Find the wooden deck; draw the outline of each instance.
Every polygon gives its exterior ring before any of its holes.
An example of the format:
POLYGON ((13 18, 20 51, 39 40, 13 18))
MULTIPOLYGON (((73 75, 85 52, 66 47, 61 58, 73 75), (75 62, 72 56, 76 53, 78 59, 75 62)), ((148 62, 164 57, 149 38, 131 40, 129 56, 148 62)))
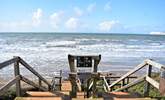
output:
MULTIPOLYGON (((71 100, 70 95, 69 97, 69 93, 71 90, 71 85, 70 81, 63 81, 62 84, 62 88, 61 88, 62 90, 61 91, 57 91, 56 93, 36 91, 28 91, 27 93, 28 97, 18 97, 14 100, 71 100)), ((103 98, 84 98, 84 92, 78 92, 77 94, 77 98, 72 98, 72 100, 151 100, 150 98, 139 98, 135 96, 128 94, 130 93, 122 92, 112 92, 103 94, 103 98)), ((155 99, 151 99, 153 100, 155 99)))

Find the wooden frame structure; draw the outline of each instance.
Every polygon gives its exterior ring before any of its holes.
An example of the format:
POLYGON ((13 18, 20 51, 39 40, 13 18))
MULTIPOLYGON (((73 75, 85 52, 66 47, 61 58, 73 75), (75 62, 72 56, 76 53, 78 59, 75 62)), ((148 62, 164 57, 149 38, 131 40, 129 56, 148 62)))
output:
MULTIPOLYGON (((93 95, 97 94, 95 93, 96 87, 96 82, 98 78, 99 73, 97 73, 98 67, 98 65, 101 59, 101 55, 96 55, 98 56, 94 55, 70 55, 69 53, 68 58, 70 69, 69 78, 71 82, 72 86, 72 90, 70 94, 71 94, 72 97, 76 97, 77 95, 77 91, 82 91, 82 84, 87 84, 87 90, 88 88, 89 90, 88 86, 89 87, 88 81, 89 79, 93 79, 92 87, 93 95), (84 72, 78 71, 77 67, 84 68, 84 66, 89 68, 90 66, 91 70, 90 72, 84 72), (77 60, 81 60, 82 59, 87 59, 87 61, 85 60, 79 61, 77 60), (80 65, 78 65, 79 63, 80 61, 80 65), (86 64, 88 65, 85 65, 86 64)), ((88 90, 86 91, 88 92, 88 90)), ((88 93, 86 94, 88 95, 88 93)))
POLYGON ((17 97, 20 97, 22 93, 21 90, 21 86, 20 81, 23 81, 28 84, 43 91, 47 91, 51 90, 51 84, 41 75, 36 71, 27 63, 21 58, 17 56, 14 57, 14 58, 1 63, 0 64, 0 69, 1 69, 8 66, 9 65, 14 64, 14 71, 15 77, 6 84, 0 88, 0 95, 4 94, 11 86, 15 84, 16 86, 16 93, 17 97), (37 84, 20 74, 20 69, 19 64, 21 64, 32 73, 36 76, 38 77, 38 84, 37 84), (43 82, 49 87, 46 87, 42 86, 42 82, 43 82))
POLYGON ((114 82, 112 84, 108 85, 106 80, 104 78, 105 88, 108 91, 120 91, 125 90, 135 85, 136 85, 141 82, 145 81, 144 94, 145 97, 149 96, 150 86, 151 85, 157 89, 159 90, 162 95, 165 95, 165 66, 161 64, 155 62, 149 59, 144 60, 141 64, 140 64, 132 70, 127 73, 114 82), (143 68, 146 67, 147 67, 146 75, 140 77, 135 80, 134 81, 127 84, 121 85, 121 88, 119 88, 115 90, 113 90, 113 87, 117 85, 119 82, 123 82, 124 83, 126 78, 143 68), (155 81, 152 77, 151 79, 152 67, 158 68, 159 69, 161 74, 160 76, 160 80, 159 82, 155 81))

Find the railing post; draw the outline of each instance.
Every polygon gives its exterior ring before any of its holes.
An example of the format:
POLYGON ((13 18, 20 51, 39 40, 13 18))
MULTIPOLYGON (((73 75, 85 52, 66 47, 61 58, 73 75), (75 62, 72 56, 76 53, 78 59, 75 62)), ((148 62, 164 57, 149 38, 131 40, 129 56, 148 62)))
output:
MULTIPOLYGON (((18 59, 14 64, 14 71, 15 77, 19 75, 20 75, 19 64, 19 57, 15 56, 14 57, 14 58, 18 58, 18 59)), ((20 81, 19 79, 16 83, 16 94, 19 98, 21 95, 21 88, 20 81)))
POLYGON ((70 91, 70 93, 71 97, 72 97, 76 98, 77 96, 77 92, 78 88, 76 83, 77 75, 76 73, 70 73, 69 75, 69 79, 72 85, 72 91, 70 91))
POLYGON ((160 81, 159 90, 161 95, 164 96, 165 96, 165 69, 162 69, 160 76, 160 81))
MULTIPOLYGON (((144 86, 144 95, 145 97, 149 96, 150 87, 150 83, 148 82, 146 82, 144 86)), ((147 69, 147 74, 145 75, 151 77, 152 67, 152 65, 149 65, 147 69)))
MULTIPOLYGON (((40 78, 38 78, 39 86, 40 87, 42 87, 42 82, 40 78)), ((40 88, 39 89, 40 91, 40 88)))
MULTIPOLYGON (((123 79, 121 85, 122 88, 125 84, 125 79, 123 79)), ((122 90, 123 92, 125 91, 123 90, 122 90)))
POLYGON ((61 92, 62 82, 62 70, 60 70, 60 72, 59 83, 60 87, 59 85, 59 89, 61 92))
POLYGON ((97 81, 100 75, 98 74, 100 73, 93 72, 92 75, 93 81, 93 85, 92 90, 94 99, 96 96, 97 98, 97 91, 96 84, 97 86, 97 81))

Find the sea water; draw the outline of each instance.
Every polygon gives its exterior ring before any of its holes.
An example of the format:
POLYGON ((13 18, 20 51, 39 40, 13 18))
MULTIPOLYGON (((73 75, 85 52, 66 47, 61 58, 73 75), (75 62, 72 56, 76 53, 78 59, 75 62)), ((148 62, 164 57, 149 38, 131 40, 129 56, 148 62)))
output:
MULTIPOLYGON (((68 54, 81 55, 96 55, 101 54, 101 61, 99 65, 99 71, 104 71, 108 72, 113 71, 127 71, 133 68, 139 64, 146 59, 152 59, 160 63, 165 64, 165 36, 153 35, 147 35, 125 34, 109 34, 79 33, 0 33, 0 63, 11 58, 14 56, 19 56, 32 66, 36 70, 40 73, 44 75, 49 75, 59 71, 59 70, 63 70, 65 72, 69 72, 68 58, 68 54)), ((3 74, 12 72, 12 67, 8 67, 3 69, 0 73, 3 74)), ((25 70, 21 67, 23 71, 25 70)), ((29 74, 25 72, 24 74, 29 74)))

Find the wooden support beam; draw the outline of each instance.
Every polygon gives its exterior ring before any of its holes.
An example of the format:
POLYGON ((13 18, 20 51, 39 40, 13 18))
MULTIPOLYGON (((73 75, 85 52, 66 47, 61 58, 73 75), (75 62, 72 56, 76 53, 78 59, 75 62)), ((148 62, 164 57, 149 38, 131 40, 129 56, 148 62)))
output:
MULTIPOLYGON (((40 78, 38 78, 38 83, 39 81, 38 85, 39 83, 39 87, 42 87, 42 82, 40 78)), ((39 90, 40 90, 40 89, 39 88, 39 90)))
POLYGON ((144 62, 140 64, 132 70, 127 73, 120 78, 114 82, 109 86, 111 88, 112 87, 119 82, 125 78, 131 75, 136 72, 142 68, 143 68, 146 64, 145 60, 144 62))
POLYGON ((24 66, 35 75, 48 85, 49 90, 51 86, 49 82, 44 78, 36 71, 27 63, 22 59, 20 57, 20 63, 24 66))
POLYGON ((161 64, 160 64, 149 59, 145 60, 147 64, 152 65, 154 67, 159 68, 157 69, 162 69, 163 68, 164 70, 165 66, 161 64))
POLYGON ((20 76, 16 76, 15 78, 11 80, 3 86, 0 88, 0 95, 2 95, 13 85, 19 80, 20 80, 20 76))
MULTIPOLYGON (((14 71, 15 77, 20 75, 19 64, 19 60, 18 60, 14 62, 14 71)), ((21 95, 21 87, 20 80, 17 80, 16 83, 16 93, 17 97, 20 97, 21 95)), ((20 58, 18 57, 12 57, 15 58, 20 58)))
POLYGON ((143 77, 138 78, 132 82, 120 88, 115 90, 115 91, 119 91, 130 88, 130 87, 134 86, 143 81, 144 81, 146 76, 141 76, 143 77))
MULTIPOLYGON (((146 81, 144 87, 144 97, 148 97, 149 96, 150 84, 150 83, 146 81)), ((147 73, 146 76, 151 77, 152 67, 152 65, 149 65, 147 69, 147 73)))
POLYGON ((94 72, 92 73, 93 85, 92 90, 94 99, 96 96, 97 98, 97 87, 96 89, 97 82, 99 78, 100 74, 99 76, 99 73, 94 72))
POLYGON ((70 93, 71 97, 75 97, 73 98, 77 97, 77 93, 78 89, 76 80, 77 74, 78 73, 70 73, 69 75, 69 79, 72 85, 72 91, 70 93))
POLYGON ((159 82, 160 86, 159 84, 159 90, 161 94, 161 95, 165 96, 165 70, 162 69, 160 77, 160 84, 159 82))
POLYGON ((34 87, 44 91, 48 91, 49 90, 45 88, 38 85, 32 81, 31 81, 23 76, 21 76, 21 80, 28 84, 33 86, 34 87))
POLYGON ((151 84, 151 85, 157 89, 159 89, 159 83, 151 78, 147 76, 146 77, 146 81, 151 84))
POLYGON ((0 69, 1 69, 17 61, 19 58, 15 57, 14 58, 1 63, 0 64, 0 69))

